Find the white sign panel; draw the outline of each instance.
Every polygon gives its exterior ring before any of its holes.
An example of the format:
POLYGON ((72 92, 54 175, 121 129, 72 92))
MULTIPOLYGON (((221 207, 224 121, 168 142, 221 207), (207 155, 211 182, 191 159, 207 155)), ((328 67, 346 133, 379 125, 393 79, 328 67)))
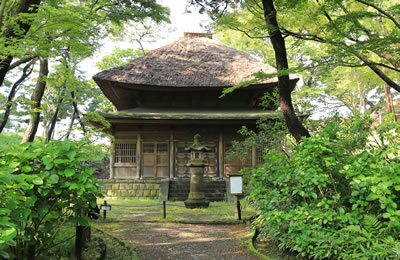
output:
POLYGON ((233 176, 231 177, 230 178, 230 193, 233 194, 241 194, 243 193, 243 189, 242 178, 241 176, 233 176))
POLYGON ((104 210, 109 211, 111 210, 111 205, 100 205, 100 210, 104 210))

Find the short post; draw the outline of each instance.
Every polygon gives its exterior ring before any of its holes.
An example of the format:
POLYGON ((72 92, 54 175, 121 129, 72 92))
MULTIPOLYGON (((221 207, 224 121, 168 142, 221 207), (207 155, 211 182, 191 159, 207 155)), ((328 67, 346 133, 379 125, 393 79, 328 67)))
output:
MULTIPOLYGON (((104 209, 103 212, 103 218, 105 221, 106 218, 107 212, 108 211, 104 209)), ((104 205, 107 206, 107 202, 108 201, 104 200, 104 205)))
POLYGON ((103 218, 105 221, 107 214, 106 212, 110 210, 111 210, 111 205, 107 205, 107 201, 105 199, 104 204, 100 205, 100 210, 103 210, 103 218))
POLYGON ((166 216, 166 202, 164 199, 163 204, 163 217, 165 220, 166 216))
POLYGON ((229 174, 230 193, 236 196, 236 200, 235 217, 239 220, 241 220, 241 216, 240 199, 240 195, 244 194, 243 193, 243 175, 241 174, 229 174))
POLYGON ((240 204, 240 200, 239 196, 236 196, 236 206, 235 215, 238 220, 241 220, 241 211, 240 204))
POLYGON ((81 260, 82 258, 82 252, 84 240, 83 235, 83 231, 84 227, 79 225, 77 225, 76 228, 75 246, 75 255, 77 260, 81 260))

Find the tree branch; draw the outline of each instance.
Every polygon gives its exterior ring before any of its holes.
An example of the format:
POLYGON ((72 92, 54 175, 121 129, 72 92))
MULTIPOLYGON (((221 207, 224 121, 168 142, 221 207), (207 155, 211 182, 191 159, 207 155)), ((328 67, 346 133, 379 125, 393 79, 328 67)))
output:
POLYGON ((371 3, 367 2, 363 0, 354 0, 365 5, 369 6, 373 8, 385 16, 389 19, 400 29, 400 23, 391 15, 387 12, 375 5, 371 3))
POLYGON ((11 64, 8 69, 9 71, 23 64, 32 60, 37 57, 33 55, 28 55, 11 64))

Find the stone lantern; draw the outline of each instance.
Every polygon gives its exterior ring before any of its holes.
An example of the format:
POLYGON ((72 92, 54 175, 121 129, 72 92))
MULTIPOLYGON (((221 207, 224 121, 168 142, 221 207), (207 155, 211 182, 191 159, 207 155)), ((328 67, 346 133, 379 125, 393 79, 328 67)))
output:
POLYGON ((203 181, 204 169, 207 163, 204 159, 204 153, 210 151, 211 149, 201 144, 200 143, 200 135, 196 134, 194 137, 194 141, 192 145, 184 149, 190 153, 190 159, 187 165, 191 176, 190 183, 190 192, 188 198, 184 203, 185 203, 186 208, 207 208, 209 205, 209 201, 205 197, 204 192, 201 191, 203 181))

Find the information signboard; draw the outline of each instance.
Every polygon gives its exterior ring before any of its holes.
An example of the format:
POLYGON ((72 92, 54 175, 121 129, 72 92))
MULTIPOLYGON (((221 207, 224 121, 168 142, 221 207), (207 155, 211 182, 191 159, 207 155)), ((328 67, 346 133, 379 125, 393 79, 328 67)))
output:
POLYGON ((230 179, 230 193, 233 194, 241 194, 243 193, 243 189, 242 176, 231 176, 230 179))

